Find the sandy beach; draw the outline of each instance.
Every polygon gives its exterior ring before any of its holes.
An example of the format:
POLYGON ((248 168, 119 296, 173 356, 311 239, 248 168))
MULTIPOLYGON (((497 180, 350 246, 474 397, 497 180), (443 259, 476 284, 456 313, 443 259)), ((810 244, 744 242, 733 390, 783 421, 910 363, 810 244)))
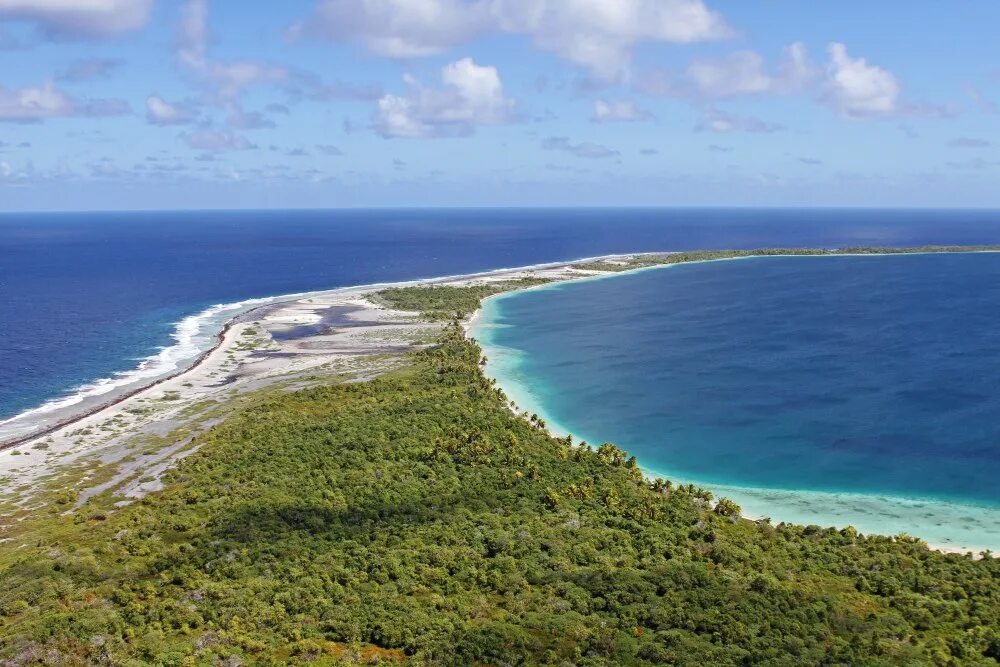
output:
POLYGON ((173 464, 191 452, 192 439, 265 391, 293 390, 332 381, 364 381, 401 365, 405 352, 431 342, 441 325, 420 320, 416 313, 391 310, 379 303, 375 293, 388 287, 427 285, 463 286, 528 277, 567 280, 590 276, 595 272, 571 268, 574 263, 599 259, 614 261, 622 256, 609 256, 466 275, 353 287, 247 302, 243 310, 223 323, 211 348, 194 357, 185 368, 159 377, 131 382, 99 395, 48 407, 42 414, 32 411, 21 418, 29 432, 9 434, 0 444, 0 505, 22 513, 43 505, 52 491, 71 489, 78 495, 78 504, 97 494, 110 491, 128 502, 160 487, 159 476, 173 464))

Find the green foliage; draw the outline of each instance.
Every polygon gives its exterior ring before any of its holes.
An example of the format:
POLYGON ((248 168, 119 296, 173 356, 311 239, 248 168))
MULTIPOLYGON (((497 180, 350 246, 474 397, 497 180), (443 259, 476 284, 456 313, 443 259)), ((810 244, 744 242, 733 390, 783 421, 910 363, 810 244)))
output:
MULTIPOLYGON (((1000 561, 934 553, 918 540, 736 519, 738 507, 699 488, 643 479, 633 458, 610 442, 595 449, 550 436, 538 423, 512 415, 501 392, 480 373, 481 350, 454 323, 446 326, 437 346, 414 353, 409 367, 376 380, 268 395, 196 439, 199 449, 170 472, 163 490, 125 507, 102 495, 78 509, 4 518, 0 558, 0 658, 12 664, 312 664, 375 663, 530 665, 800 665, 997 665, 1000 652, 1000 561)), ((408 297, 458 311, 478 293, 423 296, 411 291, 408 297)))
POLYGON ((740 518, 742 510, 738 504, 727 498, 721 498, 717 503, 713 511, 720 516, 740 518))
POLYGON ((710 250, 688 251, 665 254, 641 254, 612 261, 602 260, 573 264, 575 269, 612 272, 620 272, 649 267, 693 262, 754 257, 759 256, 817 256, 907 254, 1000 251, 1000 246, 985 245, 983 246, 927 246, 905 247, 884 247, 870 246, 829 249, 819 248, 763 248, 740 250, 710 250))
POLYGON ((526 277, 524 278, 486 283, 469 287, 443 286, 417 286, 385 289, 377 293, 377 297, 384 303, 397 310, 420 312, 425 318, 437 321, 447 321, 456 317, 464 318, 478 309, 482 300, 498 293, 541 285, 552 281, 547 279, 526 277))

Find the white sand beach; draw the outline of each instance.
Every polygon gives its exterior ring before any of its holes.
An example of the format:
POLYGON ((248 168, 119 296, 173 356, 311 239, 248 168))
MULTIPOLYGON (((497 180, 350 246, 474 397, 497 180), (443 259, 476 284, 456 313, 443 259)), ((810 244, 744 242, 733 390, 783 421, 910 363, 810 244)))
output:
MULTIPOLYGON (((72 489, 81 504, 97 493, 113 492, 126 503, 160 487, 159 476, 178 460, 191 453, 192 439, 265 390, 292 390, 333 381, 364 381, 401 365, 404 353, 431 341, 441 325, 422 321, 413 313, 391 310, 379 304, 375 293, 388 287, 428 284, 460 286, 527 277, 568 280, 594 273, 571 268, 573 261, 400 283, 370 285, 235 303, 237 313, 222 325, 212 348, 196 355, 185 369, 150 379, 137 375, 106 392, 54 402, 18 417, 26 433, 11 432, 9 423, 0 447, 0 504, 20 513, 36 509, 49 496, 38 492, 72 489)), ((233 305, 215 307, 220 312, 231 313, 233 305)))

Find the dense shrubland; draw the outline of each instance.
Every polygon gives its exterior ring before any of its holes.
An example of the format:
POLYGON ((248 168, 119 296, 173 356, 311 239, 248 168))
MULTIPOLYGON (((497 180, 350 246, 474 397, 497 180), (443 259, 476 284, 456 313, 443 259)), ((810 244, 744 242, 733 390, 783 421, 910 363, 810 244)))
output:
MULTIPOLYGON (((743 520, 736 505, 696 488, 643 479, 633 458, 613 445, 577 446, 510 412, 501 393, 480 371, 481 351, 455 323, 446 325, 437 346, 413 353, 410 366, 373 381, 270 395, 199 437, 200 449, 169 474, 164 490, 120 509, 105 495, 64 516, 68 503, 3 528, 9 541, 0 543, 0 656, 14 663, 225 664, 408 662, 453 665, 748 665, 899 665, 996 665, 1000 659, 1000 560, 934 553, 917 540, 743 520)), ((450 292, 446 300, 436 287, 433 294, 404 293, 410 305, 437 313, 467 311, 479 292, 450 292)))
POLYGON ((525 277, 521 278, 485 283, 468 287, 446 286, 415 286, 385 289, 377 293, 378 301, 398 310, 420 312, 425 318, 435 321, 447 321, 456 317, 463 318, 473 313, 479 306, 482 300, 498 293, 540 285, 550 282, 547 278, 525 277))
POLYGON ((840 248, 769 248, 686 251, 660 254, 650 253, 633 255, 614 260, 599 260, 573 264, 576 268, 584 270, 612 272, 620 272, 649 267, 703 261, 743 258, 763 256, 826 256, 946 253, 1000 251, 1000 246, 991 245, 977 246, 930 246, 898 247, 863 246, 840 248))

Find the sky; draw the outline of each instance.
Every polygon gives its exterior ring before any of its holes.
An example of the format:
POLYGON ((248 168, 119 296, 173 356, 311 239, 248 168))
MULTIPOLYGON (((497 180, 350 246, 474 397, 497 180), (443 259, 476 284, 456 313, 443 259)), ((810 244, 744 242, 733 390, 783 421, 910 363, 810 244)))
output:
POLYGON ((797 0, 412 0, 0 0, 0 211, 453 206, 882 206, 1000 208, 1000 4, 996 0, 820 3, 797 0))

